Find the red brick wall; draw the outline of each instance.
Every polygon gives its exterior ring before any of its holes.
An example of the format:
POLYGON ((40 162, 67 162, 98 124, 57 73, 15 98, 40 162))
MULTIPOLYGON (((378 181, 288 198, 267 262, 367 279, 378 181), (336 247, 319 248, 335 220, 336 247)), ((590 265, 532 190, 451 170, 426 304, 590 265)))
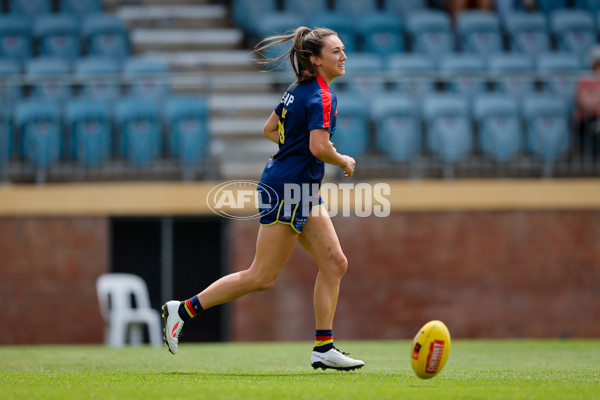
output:
POLYGON ((103 326, 99 311, 94 281, 101 274, 109 270, 108 262, 108 226, 106 218, 83 217, 79 218, 62 217, 34 218, 25 217, 21 218, 0 217, 0 327, 0 344, 61 343, 100 343, 103 339, 103 326))
MULTIPOLYGON (((454 337, 600 337, 600 211, 504 211, 489 212, 396 213, 387 218, 334 218, 334 223, 349 262, 349 270, 344 278, 334 328, 336 337, 348 339, 386 339, 411 338, 422 324, 434 318, 445 321, 454 337)), ((315 262, 298 246, 270 292, 253 294, 234 302, 233 340, 305 340, 313 335, 312 289, 316 271, 315 262)), ((236 270, 248 266, 254 255, 257 223, 236 221, 233 225, 233 262, 236 270)))

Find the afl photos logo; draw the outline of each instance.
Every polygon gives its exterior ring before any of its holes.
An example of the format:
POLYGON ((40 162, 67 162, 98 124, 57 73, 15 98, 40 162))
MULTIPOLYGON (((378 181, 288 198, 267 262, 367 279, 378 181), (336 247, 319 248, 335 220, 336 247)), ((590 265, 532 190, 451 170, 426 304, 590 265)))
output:
POLYGON ((279 203, 279 199, 276 192, 266 184, 250 180, 237 180, 222 183, 212 188, 207 195, 206 201, 209 208, 216 214, 226 218, 247 220, 260 218, 261 214, 260 209, 264 208, 265 204, 279 203))

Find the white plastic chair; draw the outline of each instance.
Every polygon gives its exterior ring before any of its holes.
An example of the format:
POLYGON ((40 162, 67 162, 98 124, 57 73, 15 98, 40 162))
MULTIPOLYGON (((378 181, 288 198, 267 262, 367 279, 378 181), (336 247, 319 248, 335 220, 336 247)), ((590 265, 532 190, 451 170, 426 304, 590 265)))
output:
POLYGON ((126 343, 128 329, 130 333, 130 344, 139 344, 143 342, 143 327, 148 326, 149 340, 153 346, 162 346, 160 316, 158 311, 150 307, 149 297, 146 283, 141 277, 132 274, 118 273, 103 274, 98 278, 96 284, 101 313, 105 322, 105 343, 112 347, 122 347, 126 343), (133 308, 132 298, 137 307, 133 308))

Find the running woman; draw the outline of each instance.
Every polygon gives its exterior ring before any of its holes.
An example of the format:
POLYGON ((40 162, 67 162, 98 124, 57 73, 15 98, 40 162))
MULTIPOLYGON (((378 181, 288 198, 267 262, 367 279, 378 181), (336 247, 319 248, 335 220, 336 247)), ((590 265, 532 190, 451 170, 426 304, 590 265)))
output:
POLYGON ((330 141, 336 125, 337 99, 329 87, 334 79, 345 74, 345 60, 344 45, 334 31, 323 28, 314 29, 299 27, 292 34, 268 37, 257 45, 256 51, 261 52, 268 48, 292 40, 291 50, 268 62, 276 62, 288 58, 297 79, 286 91, 264 126, 263 136, 279 145, 279 150, 266 164, 259 186, 259 194, 262 199, 260 225, 257 238, 255 258, 248 269, 224 276, 196 295, 185 301, 170 300, 162 307, 165 320, 165 339, 170 353, 177 354, 178 343, 184 324, 204 310, 233 300, 250 293, 271 289, 297 241, 314 259, 318 267, 313 299, 316 322, 315 344, 311 356, 311 366, 316 369, 354 370, 363 367, 365 362, 351 358, 337 349, 333 342, 333 323, 341 280, 347 269, 348 262, 342 250, 332 222, 318 192, 324 173, 324 163, 341 167, 346 177, 353 176, 356 163, 352 157, 338 153, 330 141), (291 196, 285 191, 291 186, 311 189, 302 191, 302 196, 291 196))

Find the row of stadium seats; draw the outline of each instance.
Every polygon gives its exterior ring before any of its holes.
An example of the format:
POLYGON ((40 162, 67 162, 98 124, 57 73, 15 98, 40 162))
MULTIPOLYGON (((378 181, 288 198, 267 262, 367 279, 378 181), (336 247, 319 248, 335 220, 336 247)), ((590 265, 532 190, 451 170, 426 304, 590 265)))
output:
POLYGON ((119 99, 112 108, 107 102, 93 99, 80 99, 69 101, 64 108, 51 101, 34 99, 21 101, 16 106, 14 113, 10 115, 6 108, 0 108, 0 138, 7 138, 6 143, 0 142, 0 163, 4 160, 21 159, 39 168, 46 168, 61 160, 74 160, 87 167, 96 167, 113 158, 123 159, 136 166, 147 166, 162 157, 176 159, 185 164, 198 163, 207 154, 209 141, 207 104, 205 100, 196 96, 170 96, 160 103, 146 98, 133 97, 119 99))
POLYGON ((7 9, 0 8, 0 12, 31 18, 46 14, 57 12, 63 14, 74 15, 79 17, 101 12, 103 8, 102 0, 7 0, 7 9))
POLYGON ((244 26, 249 33, 259 38, 285 32, 294 27, 303 25, 314 26, 326 26, 336 31, 344 43, 347 52, 357 51, 374 52, 385 54, 397 52, 413 52, 422 53, 435 57, 458 51, 486 56, 503 51, 509 51, 530 56, 553 50, 571 53, 584 58, 597 41, 600 24, 597 14, 581 10, 563 10, 555 11, 548 22, 542 13, 512 13, 505 21, 501 21, 497 14, 483 11, 463 11, 457 17, 454 27, 448 14, 442 11, 425 9, 411 13, 403 18, 383 12, 365 13, 358 21, 353 21, 336 12, 317 14, 309 18, 295 13, 269 13, 251 21, 250 25, 244 26))
POLYGON ((370 150, 369 122, 374 122, 375 132, 374 149, 395 162, 407 162, 421 152, 431 153, 443 161, 453 163, 470 154, 479 153, 495 162, 509 162, 517 155, 526 154, 551 163, 567 154, 571 147, 570 120, 565 103, 557 97, 536 95, 525 97, 521 101, 502 95, 485 95, 476 97, 471 108, 466 97, 450 94, 425 96, 422 102, 415 102, 412 97, 400 95, 389 95, 376 98, 372 101, 370 109, 354 96, 338 96, 338 118, 336 130, 332 140, 339 151, 358 157, 370 150))
POLYGON ((127 57, 130 53, 127 29, 121 20, 109 14, 92 14, 84 18, 68 15, 48 15, 39 17, 34 20, 25 17, 9 15, 0 15, 0 58, 8 58, 20 60, 24 60, 34 55, 62 57, 69 59, 77 58, 83 54, 119 58, 127 57))
MULTIPOLYGON (((163 98, 170 93, 170 85, 164 81, 169 71, 169 65, 164 61, 141 56, 127 58, 122 62, 109 58, 90 57, 78 59, 73 64, 61 58, 34 58, 25 63, 25 78, 29 81, 27 85, 30 97, 61 102, 70 99, 75 95, 102 100, 116 100, 122 95, 126 95, 157 99, 163 98), (121 77, 128 84, 120 84, 121 77)), ((0 104, 4 103, 13 104, 24 97, 24 85, 18 84, 4 85, 0 84, 0 104)), ((0 76, 10 77, 20 75, 22 71, 18 62, 11 60, 0 60, 0 76)))
MULTIPOLYGON (((293 0, 232 0, 234 22, 241 26, 274 11, 294 13, 306 17, 333 11, 343 14, 346 18, 361 18, 365 15, 374 12, 383 11, 397 17, 404 17, 410 12, 427 9, 430 2, 426 0, 305 0, 301 1, 293 0)), ((600 11, 600 0, 536 0, 535 3, 538 9, 547 16, 557 10, 573 8, 595 12, 600 11)), ((517 10, 521 9, 520 2, 513 2, 517 10)))

